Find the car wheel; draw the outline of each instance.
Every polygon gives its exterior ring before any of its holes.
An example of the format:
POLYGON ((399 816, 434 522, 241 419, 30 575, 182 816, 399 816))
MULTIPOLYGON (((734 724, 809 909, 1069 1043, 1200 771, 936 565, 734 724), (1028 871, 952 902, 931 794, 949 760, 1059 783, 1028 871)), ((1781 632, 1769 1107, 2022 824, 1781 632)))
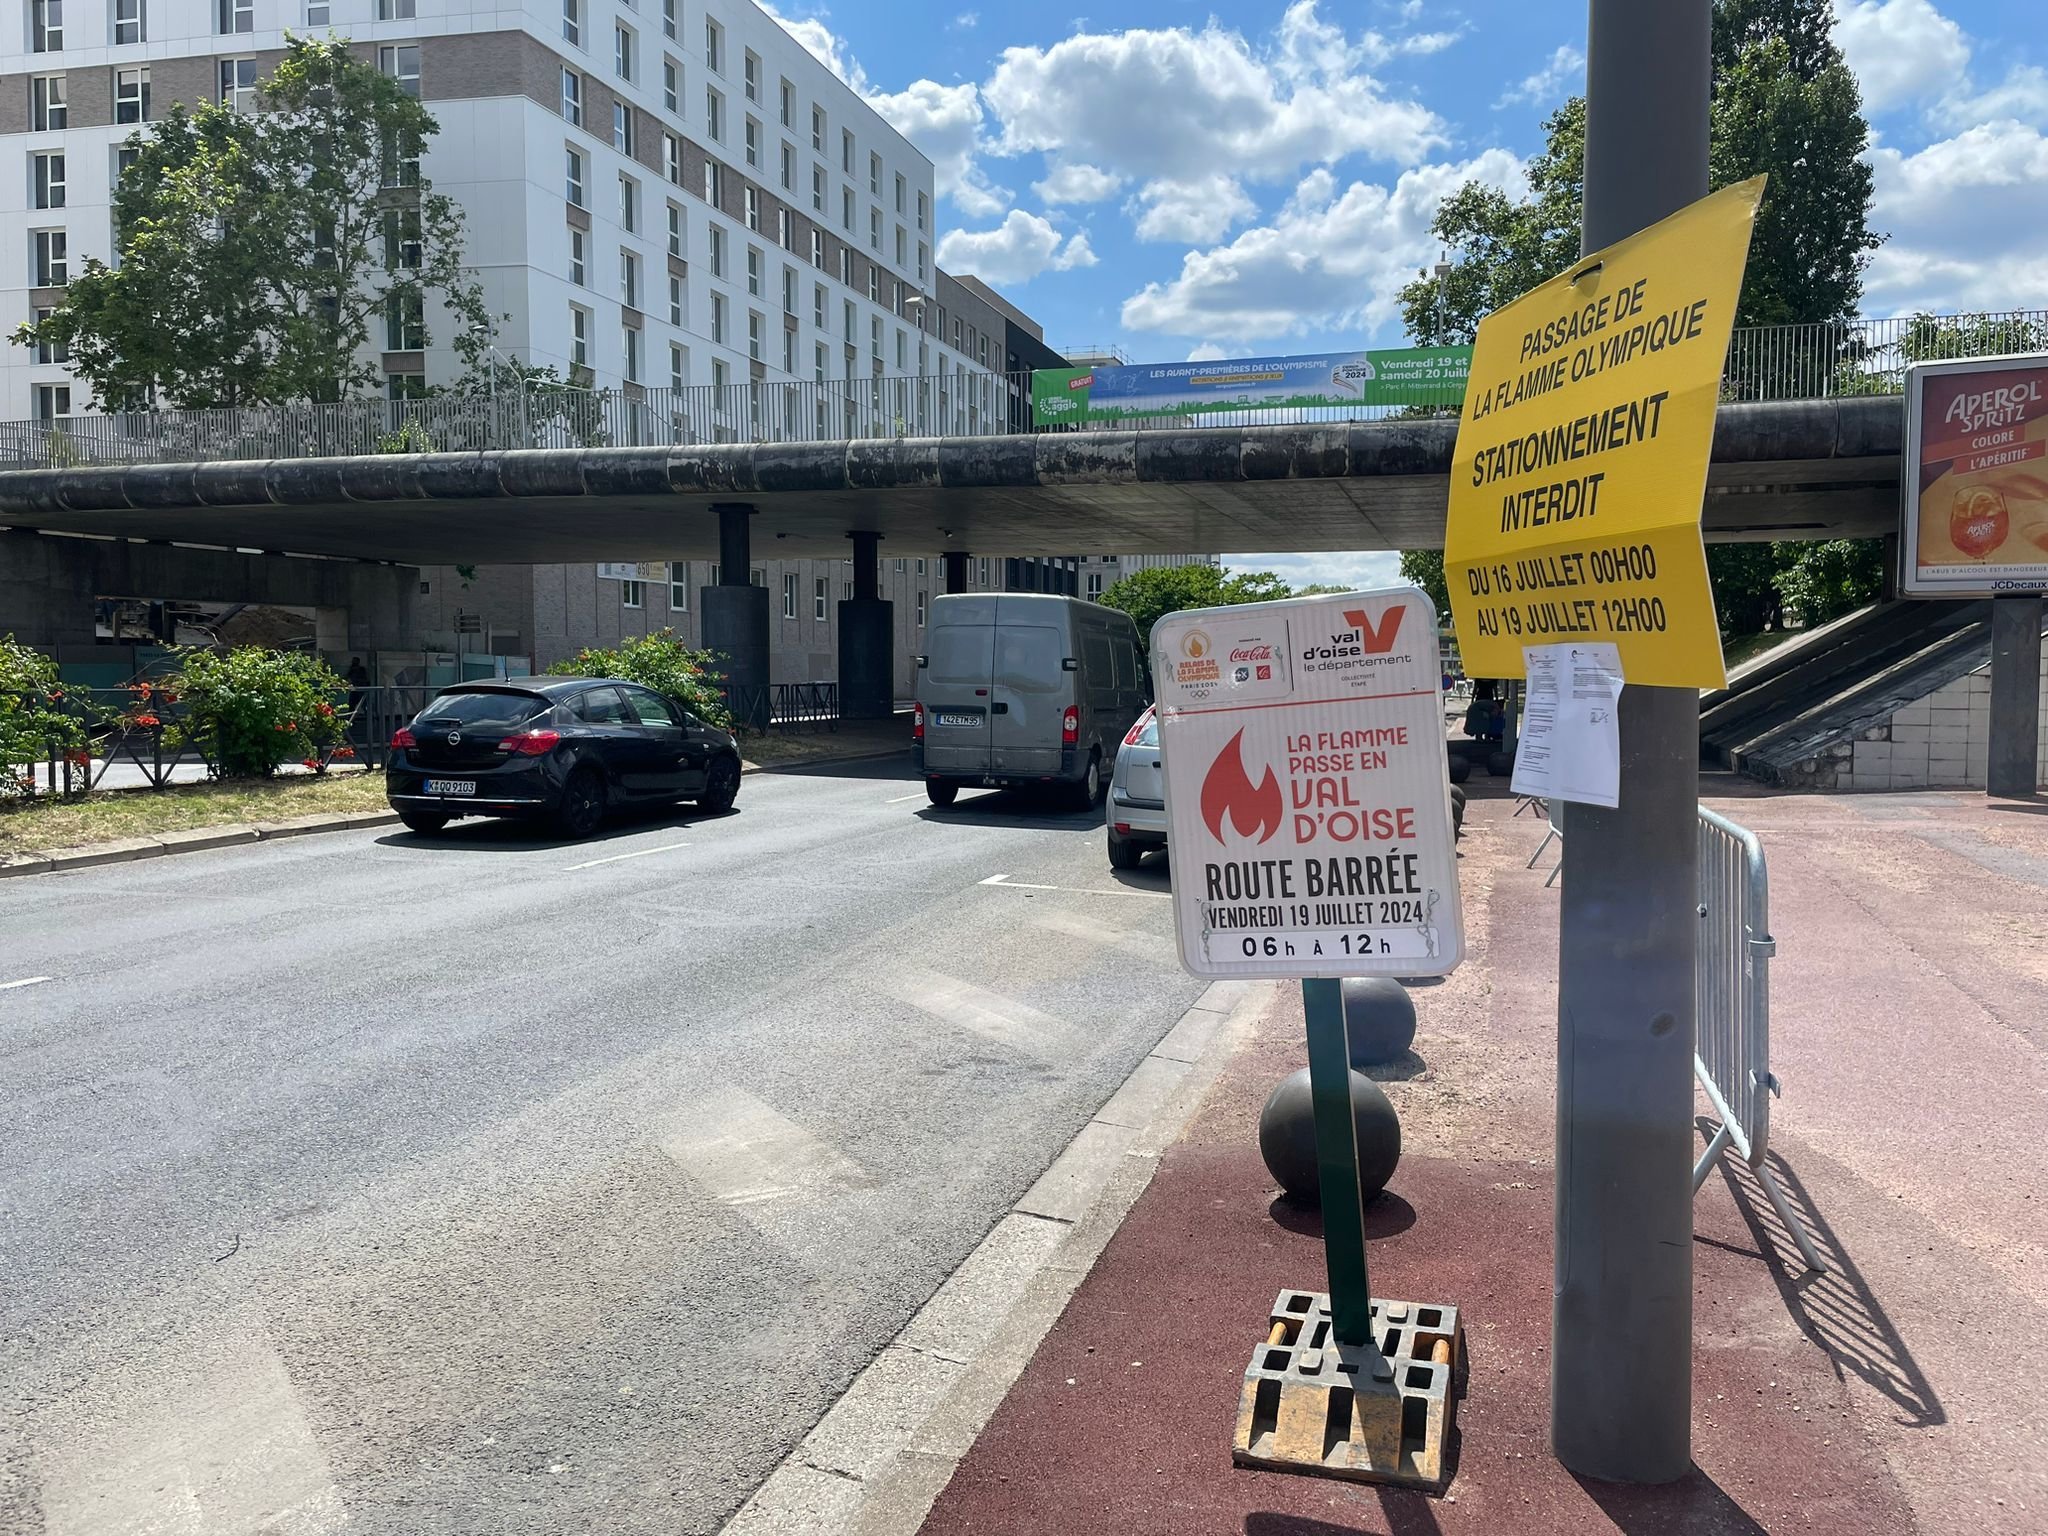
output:
POLYGON ((1122 870, 1136 869, 1140 864, 1144 853, 1142 846, 1119 835, 1112 826, 1107 832, 1107 847, 1109 863, 1113 869, 1122 870))
POLYGON ((953 805, 957 797, 960 787, 956 782, 940 779, 927 779, 926 786, 929 801, 934 806, 944 808, 953 805))
POLYGON ((555 826, 564 837, 578 840, 593 835, 602 823, 605 811, 605 790, 601 776, 592 768, 577 769, 569 778, 554 816, 555 826))
POLYGON ((429 811, 406 810, 399 813, 401 822, 408 830, 421 835, 434 835, 444 830, 452 818, 447 814, 429 811))
POLYGON ((741 772, 739 763, 729 756, 721 756, 713 762, 708 772, 704 792, 697 797, 696 803, 701 810, 713 814, 721 814, 732 809, 740 784, 741 772))
POLYGON ((1073 787, 1072 794, 1078 809, 1091 810, 1100 800, 1103 789, 1100 754, 1091 752, 1083 778, 1073 787))

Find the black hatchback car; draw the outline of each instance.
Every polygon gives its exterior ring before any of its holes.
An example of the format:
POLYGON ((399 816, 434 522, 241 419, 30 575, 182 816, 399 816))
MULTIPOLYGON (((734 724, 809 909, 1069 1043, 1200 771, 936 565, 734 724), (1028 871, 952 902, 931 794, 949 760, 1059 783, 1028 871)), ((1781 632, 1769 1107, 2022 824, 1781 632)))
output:
POLYGON ((740 785, 741 765, 735 737, 698 719, 674 699, 645 687, 609 679, 540 677, 458 685, 443 692, 394 736, 386 771, 387 798, 408 829, 431 834, 461 816, 545 817, 571 838, 592 834, 613 806, 692 799, 710 813, 730 810, 740 785))

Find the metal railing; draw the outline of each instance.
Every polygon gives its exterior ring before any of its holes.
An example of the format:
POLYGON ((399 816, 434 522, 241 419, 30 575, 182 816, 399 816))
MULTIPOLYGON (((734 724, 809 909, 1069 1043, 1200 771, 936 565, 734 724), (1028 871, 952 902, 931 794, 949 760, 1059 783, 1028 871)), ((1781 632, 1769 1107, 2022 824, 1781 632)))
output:
MULTIPOLYGON (((793 443, 1024 434, 1077 428, 1034 425, 1030 374, 977 372, 827 381, 763 381, 660 389, 507 386, 495 395, 445 395, 405 401, 368 400, 189 411, 143 411, 0 423, 0 469, 586 447, 793 443)), ((2048 347, 2048 308, 1999 312, 1738 328, 1731 341, 1721 394, 1729 401, 1769 401, 1899 393, 1910 361, 2031 351, 2048 347)), ((1449 387, 1440 401, 1399 406, 1279 407, 1120 419, 1114 429, 1143 431, 1337 422, 1456 411, 1460 397, 1449 387)))
POLYGON ((1695 1193, 1725 1150, 1732 1148, 1755 1173, 1811 1270, 1826 1268, 1801 1222, 1793 1214, 1767 1160, 1771 1100, 1781 1089, 1770 1068, 1769 963, 1777 951, 1769 926, 1767 865, 1756 835, 1703 806, 1698 809, 1699 929, 1696 969, 1696 1076, 1720 1121, 1693 1172, 1695 1193))

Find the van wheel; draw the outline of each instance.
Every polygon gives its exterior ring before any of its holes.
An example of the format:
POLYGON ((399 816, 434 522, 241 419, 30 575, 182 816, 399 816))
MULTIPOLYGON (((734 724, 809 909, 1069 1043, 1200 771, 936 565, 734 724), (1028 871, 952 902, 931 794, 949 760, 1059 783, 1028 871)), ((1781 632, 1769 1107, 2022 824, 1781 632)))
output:
POLYGON ((926 786, 929 801, 933 806, 943 808, 952 806, 957 798, 960 786, 955 781, 939 779, 927 779, 926 786))
POLYGON ((1103 791, 1100 752, 1091 752, 1083 777, 1071 790, 1077 809, 1092 810, 1100 800, 1103 791))
POLYGON ((1119 835, 1112 826, 1107 833, 1107 848, 1109 863, 1114 870, 1135 870, 1141 863, 1144 851, 1142 846, 1119 835))

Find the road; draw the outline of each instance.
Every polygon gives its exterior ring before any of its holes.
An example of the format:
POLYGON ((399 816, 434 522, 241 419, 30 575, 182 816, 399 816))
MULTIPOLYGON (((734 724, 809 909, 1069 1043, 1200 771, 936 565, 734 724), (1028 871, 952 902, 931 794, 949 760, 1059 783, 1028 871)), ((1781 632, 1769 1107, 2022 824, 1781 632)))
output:
POLYGON ((522 829, 462 822, 434 840, 383 828, 11 881, 0 887, 0 984, 0 1019, 0 1533, 254 1532, 713 1532, 1071 1138, 1201 990, 1176 966, 1161 872, 1111 876, 1099 821, 999 794, 932 812, 904 762, 749 777, 734 815, 643 820, 574 846, 522 829))

